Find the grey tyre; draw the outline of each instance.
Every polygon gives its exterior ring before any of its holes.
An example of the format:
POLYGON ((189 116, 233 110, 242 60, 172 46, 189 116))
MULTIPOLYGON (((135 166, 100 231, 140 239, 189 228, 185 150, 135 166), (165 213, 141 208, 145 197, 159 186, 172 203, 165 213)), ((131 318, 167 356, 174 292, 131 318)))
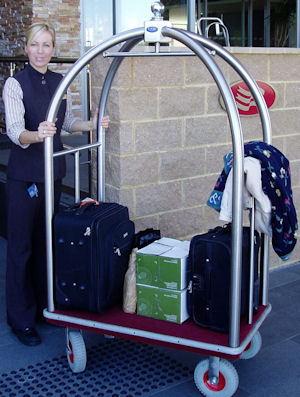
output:
POLYGON ((226 360, 220 358, 219 380, 217 384, 211 384, 208 377, 209 367, 209 358, 199 362, 196 367, 194 373, 194 380, 196 385, 198 389, 204 396, 211 397, 229 397, 233 396, 236 391, 238 387, 239 380, 238 375, 236 370, 232 364, 226 360))
POLYGON ((66 349, 67 359, 72 372, 77 373, 83 372, 85 369, 87 361, 87 357, 85 344, 84 340, 80 331, 74 330, 68 330, 67 328, 66 335, 66 339, 67 345, 66 349))
POLYGON ((261 348, 262 344, 262 339, 261 335, 259 331, 257 331, 249 344, 240 357, 242 359, 248 359, 252 358, 257 355, 261 348))

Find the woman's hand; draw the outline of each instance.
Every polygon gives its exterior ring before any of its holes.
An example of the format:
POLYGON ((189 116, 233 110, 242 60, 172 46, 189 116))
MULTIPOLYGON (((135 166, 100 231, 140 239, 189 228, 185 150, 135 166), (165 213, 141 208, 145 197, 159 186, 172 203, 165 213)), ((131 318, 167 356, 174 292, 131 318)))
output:
POLYGON ((19 142, 23 145, 28 145, 40 142, 42 142, 48 137, 53 137, 53 136, 56 132, 56 128, 55 123, 50 122, 46 121, 44 121, 40 123, 37 131, 33 131, 25 130, 20 134, 19 138, 19 142))
MULTIPOLYGON (((91 121, 92 121, 92 129, 95 130, 97 129, 97 123, 99 110, 98 107, 95 111, 94 115, 91 121)), ((109 116, 104 116, 101 121, 100 123, 103 128, 108 128, 110 120, 109 121, 109 116)))
POLYGON ((45 138, 49 137, 53 137, 55 134, 57 129, 56 128, 55 123, 47 121, 44 121, 39 124, 39 125, 37 133, 37 138, 38 142, 40 142, 44 141, 45 138))
POLYGON ((101 121, 101 123, 100 123, 103 128, 108 128, 109 126, 109 124, 110 120, 108 115, 107 115, 103 117, 101 121))

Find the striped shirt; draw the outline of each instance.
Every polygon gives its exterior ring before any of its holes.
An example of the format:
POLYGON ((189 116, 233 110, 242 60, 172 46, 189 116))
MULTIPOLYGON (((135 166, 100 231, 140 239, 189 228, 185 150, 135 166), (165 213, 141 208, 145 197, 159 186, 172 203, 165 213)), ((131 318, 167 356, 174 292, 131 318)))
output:
MULTIPOLYGON (((8 136, 12 142, 21 147, 25 149, 30 145, 28 144, 21 144, 19 140, 20 134, 26 130, 25 125, 25 121, 24 117, 25 113, 25 108, 23 102, 23 92, 21 87, 18 81, 14 77, 9 77, 6 81, 3 90, 3 100, 5 105, 5 109, 6 131, 8 136)), ((74 117, 72 109, 72 101, 70 92, 68 89, 67 94, 67 107, 64 121, 62 129, 66 131, 71 132, 71 128, 74 121, 78 119, 77 117, 74 117)))

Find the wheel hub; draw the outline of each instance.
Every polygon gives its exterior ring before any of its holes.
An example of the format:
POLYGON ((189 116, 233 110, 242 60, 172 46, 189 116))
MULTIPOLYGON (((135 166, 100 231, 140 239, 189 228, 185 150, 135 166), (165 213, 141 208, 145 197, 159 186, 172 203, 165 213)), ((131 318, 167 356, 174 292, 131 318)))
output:
POLYGON ((74 363, 74 355, 72 345, 73 344, 69 341, 68 347, 67 351, 68 349, 68 355, 71 362, 72 363, 74 363))
POLYGON ((226 381, 225 378, 221 372, 219 372, 219 379, 218 383, 215 383, 215 377, 213 378, 211 382, 209 379, 209 371, 206 371, 203 378, 203 381, 206 386, 209 390, 216 391, 220 391, 224 389, 226 385, 226 381))

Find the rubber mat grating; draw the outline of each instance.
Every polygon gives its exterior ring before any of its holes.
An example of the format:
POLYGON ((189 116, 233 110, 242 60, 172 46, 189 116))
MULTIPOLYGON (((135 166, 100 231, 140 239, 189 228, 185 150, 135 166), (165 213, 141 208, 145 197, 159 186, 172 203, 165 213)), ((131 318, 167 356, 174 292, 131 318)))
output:
POLYGON ((69 367, 66 356, 59 357, 6 373, 0 375, 0 396, 11 397, 30 397, 34 396, 43 397, 51 396, 62 397, 80 397, 89 396, 122 397, 149 396, 191 378, 193 372, 188 368, 152 346, 119 339, 112 339, 87 350, 87 367, 83 373, 74 374, 69 367))

